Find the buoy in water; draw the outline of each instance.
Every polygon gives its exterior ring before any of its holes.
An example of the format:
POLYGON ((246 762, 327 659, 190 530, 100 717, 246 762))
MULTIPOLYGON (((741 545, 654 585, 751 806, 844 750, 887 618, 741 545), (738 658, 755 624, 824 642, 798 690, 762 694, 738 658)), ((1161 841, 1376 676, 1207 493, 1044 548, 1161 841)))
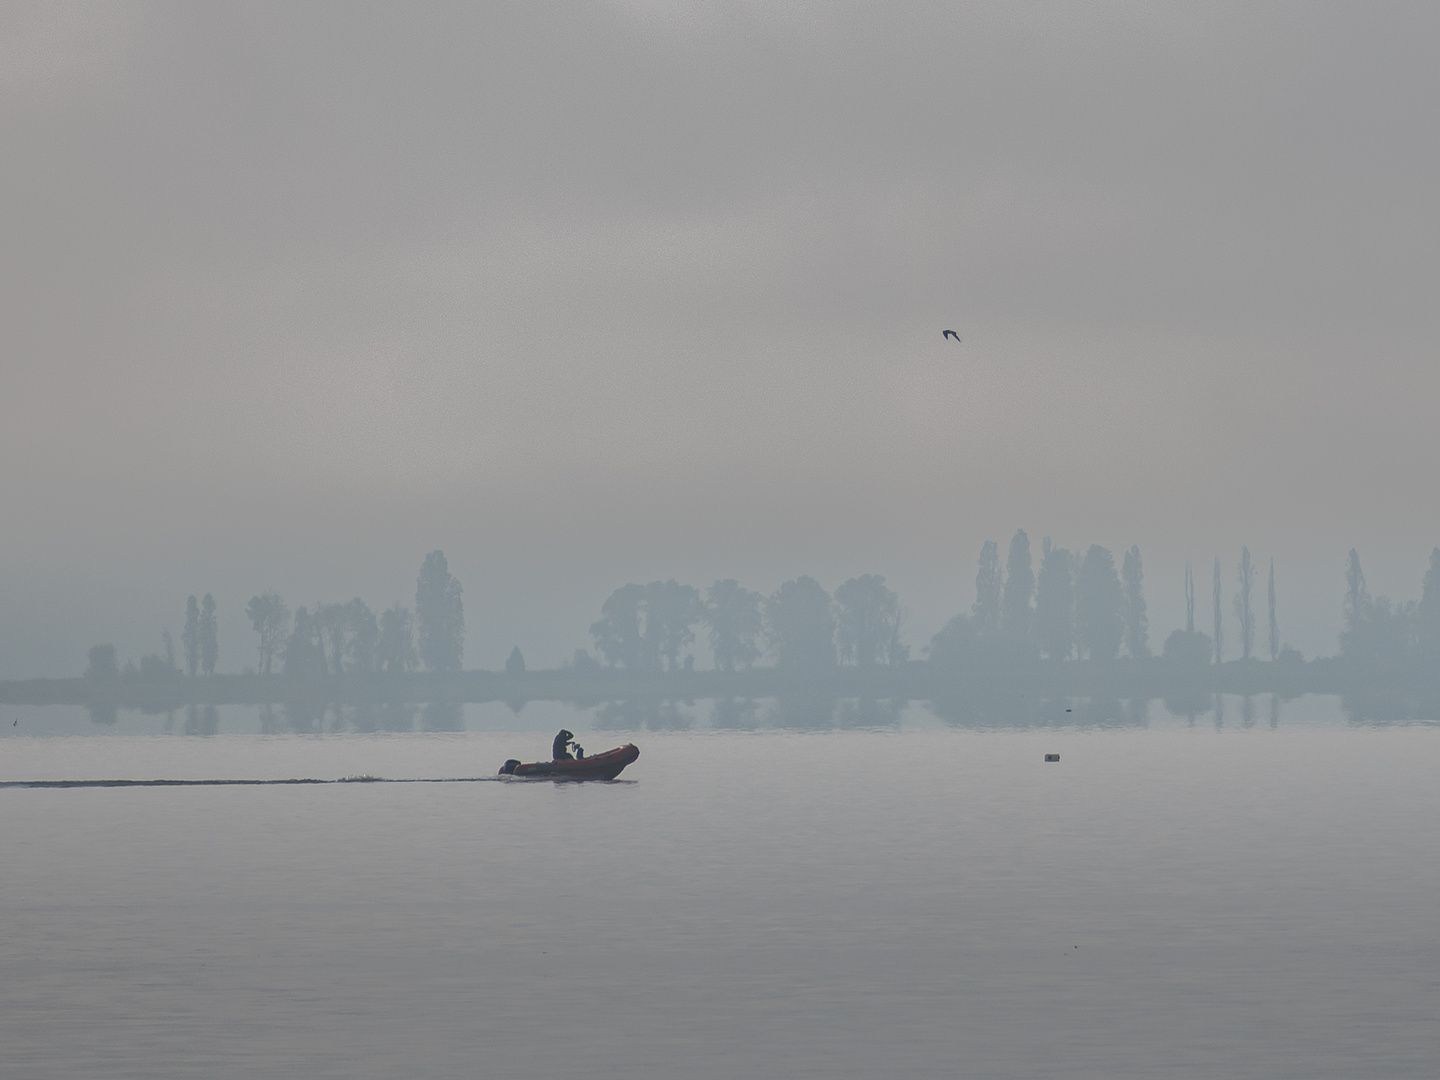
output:
POLYGON ((1046 753, 1044 756, 1044 761, 1048 763, 1059 762, 1061 756, 1057 753, 1046 753))

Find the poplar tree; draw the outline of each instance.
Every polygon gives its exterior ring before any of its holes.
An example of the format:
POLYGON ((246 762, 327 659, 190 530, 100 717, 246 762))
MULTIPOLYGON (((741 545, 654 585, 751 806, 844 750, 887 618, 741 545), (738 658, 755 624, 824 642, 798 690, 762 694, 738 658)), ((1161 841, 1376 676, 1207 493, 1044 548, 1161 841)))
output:
POLYGON ((998 557, 998 544, 994 541, 985 541, 981 552, 976 580, 977 599, 972 609, 979 633, 986 638, 993 638, 999 633, 1000 621, 1002 583, 998 557))
POLYGON ((1028 537, 1023 529, 1017 531, 1009 545, 1001 608, 1001 633, 1008 641, 1028 642, 1032 636, 1034 613, 1031 603, 1036 583, 1028 537))
POLYGON ((1214 661, 1217 665, 1222 662, 1223 652, 1222 588, 1220 559, 1217 555, 1214 560, 1213 583, 1213 598, 1214 661))
POLYGON ((1268 627, 1269 631, 1268 640, 1270 658, 1272 662, 1277 659, 1279 652, 1279 636, 1277 616, 1277 605, 1273 556, 1269 562, 1268 585, 1268 627))
POLYGON ((1423 580, 1421 598, 1417 610, 1417 621, 1418 643, 1421 655, 1432 660, 1440 659, 1440 547, 1434 547, 1430 556, 1428 568, 1423 580))
POLYGON ((1125 629, 1122 607, 1122 590, 1112 552, 1098 545, 1091 545, 1080 565, 1076 577, 1075 600, 1075 639, 1083 654, 1095 661, 1112 661, 1118 653, 1125 629))
POLYGON ((184 651, 187 677, 194 678, 199 668, 200 660, 200 609, 196 596, 192 595, 188 596, 185 623, 182 632, 182 647, 184 651))
POLYGON ((1186 633, 1192 635, 1195 631, 1194 619, 1195 599, 1193 573, 1191 564, 1187 561, 1185 568, 1186 625, 1186 633))
POLYGON ((1346 577, 1347 587, 1343 610, 1344 626, 1341 635, 1341 652, 1348 656, 1364 656, 1368 652, 1369 640, 1368 631, 1372 605, 1357 550, 1353 548, 1348 553, 1346 577))
POLYGON ((1125 645, 1130 657, 1140 658, 1150 655, 1147 641, 1148 631, 1148 618, 1143 592, 1143 568, 1140 552, 1136 544, 1124 554, 1122 569, 1122 590, 1125 618, 1125 645))
POLYGON ((1252 659, 1254 641, 1255 621, 1252 609, 1251 596, 1255 571, 1252 564, 1248 546, 1242 546, 1241 558, 1237 568, 1239 590, 1233 600, 1234 613, 1240 624, 1240 631, 1242 660, 1252 659))
POLYGON ((1042 561, 1037 581, 1035 618, 1037 641, 1041 650, 1052 660, 1061 661, 1067 659, 1073 650, 1074 638, 1074 556, 1068 549, 1051 547, 1050 537, 1042 540, 1042 561))
POLYGON ((216 615, 216 603, 212 594, 206 593, 201 602, 199 625, 200 666, 204 675, 209 676, 213 675, 218 661, 218 623, 216 615))
POLYGON ((461 583, 449 573, 447 560, 442 551, 436 550, 426 556, 417 579, 415 610, 421 659, 430 671, 458 671, 461 667, 465 631, 461 583))

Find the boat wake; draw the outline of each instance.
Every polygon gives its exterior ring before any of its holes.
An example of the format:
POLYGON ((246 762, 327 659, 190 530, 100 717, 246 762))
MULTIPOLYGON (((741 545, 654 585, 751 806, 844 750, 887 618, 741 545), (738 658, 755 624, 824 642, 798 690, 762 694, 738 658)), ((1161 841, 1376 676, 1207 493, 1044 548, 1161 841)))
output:
MULTIPOLYGON (((118 779, 34 780, 0 781, 0 788, 62 789, 79 788, 179 787, 336 785, 341 784, 438 784, 461 783, 528 783, 528 779, 499 775, 471 777, 431 778, 385 778, 367 775, 332 779, 310 778, 252 779, 118 779)), ((632 784, 636 781, 622 781, 588 780, 589 783, 632 784)), ((538 778, 563 782, 570 779, 565 777, 538 778)))

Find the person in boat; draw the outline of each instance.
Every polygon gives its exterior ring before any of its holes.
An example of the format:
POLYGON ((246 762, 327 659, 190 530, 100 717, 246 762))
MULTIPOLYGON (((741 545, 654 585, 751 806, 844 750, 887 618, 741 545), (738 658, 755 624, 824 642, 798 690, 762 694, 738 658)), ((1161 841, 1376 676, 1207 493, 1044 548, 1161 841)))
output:
POLYGON ((563 728, 554 739, 552 750, 552 760, 574 760, 568 749, 570 741, 574 739, 574 734, 563 728))

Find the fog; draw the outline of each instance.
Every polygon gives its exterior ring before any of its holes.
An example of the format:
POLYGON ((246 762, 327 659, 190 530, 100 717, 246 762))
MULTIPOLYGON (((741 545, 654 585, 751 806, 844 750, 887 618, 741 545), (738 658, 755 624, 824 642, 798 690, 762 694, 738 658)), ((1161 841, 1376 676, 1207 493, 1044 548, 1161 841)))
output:
POLYGON ((270 588, 296 604, 364 597, 375 609, 413 601, 421 559, 440 548, 465 589, 466 667, 499 668, 517 643, 533 667, 554 664, 584 645, 604 598, 625 581, 735 579, 764 593, 803 573, 832 589, 855 574, 882 573, 904 601, 912 653, 975 598, 976 559, 986 539, 1143 549, 1153 641, 1184 623, 1183 566, 1193 562, 1207 620, 1209 567, 1220 556, 1230 593, 1241 545, 1276 567, 1282 635, 1308 656, 1336 652, 1348 548, 1360 550, 1372 593, 1415 599, 1440 523, 1434 488, 1440 146, 1435 141, 1440 15, 1431 5, 990 6, 631 2, 576 5, 7 5, 0 30, 0 678, 78 674, 91 643, 114 641, 123 660, 158 649, 162 629, 179 635, 189 593, 216 595, 223 671, 256 662, 245 601, 270 588))

